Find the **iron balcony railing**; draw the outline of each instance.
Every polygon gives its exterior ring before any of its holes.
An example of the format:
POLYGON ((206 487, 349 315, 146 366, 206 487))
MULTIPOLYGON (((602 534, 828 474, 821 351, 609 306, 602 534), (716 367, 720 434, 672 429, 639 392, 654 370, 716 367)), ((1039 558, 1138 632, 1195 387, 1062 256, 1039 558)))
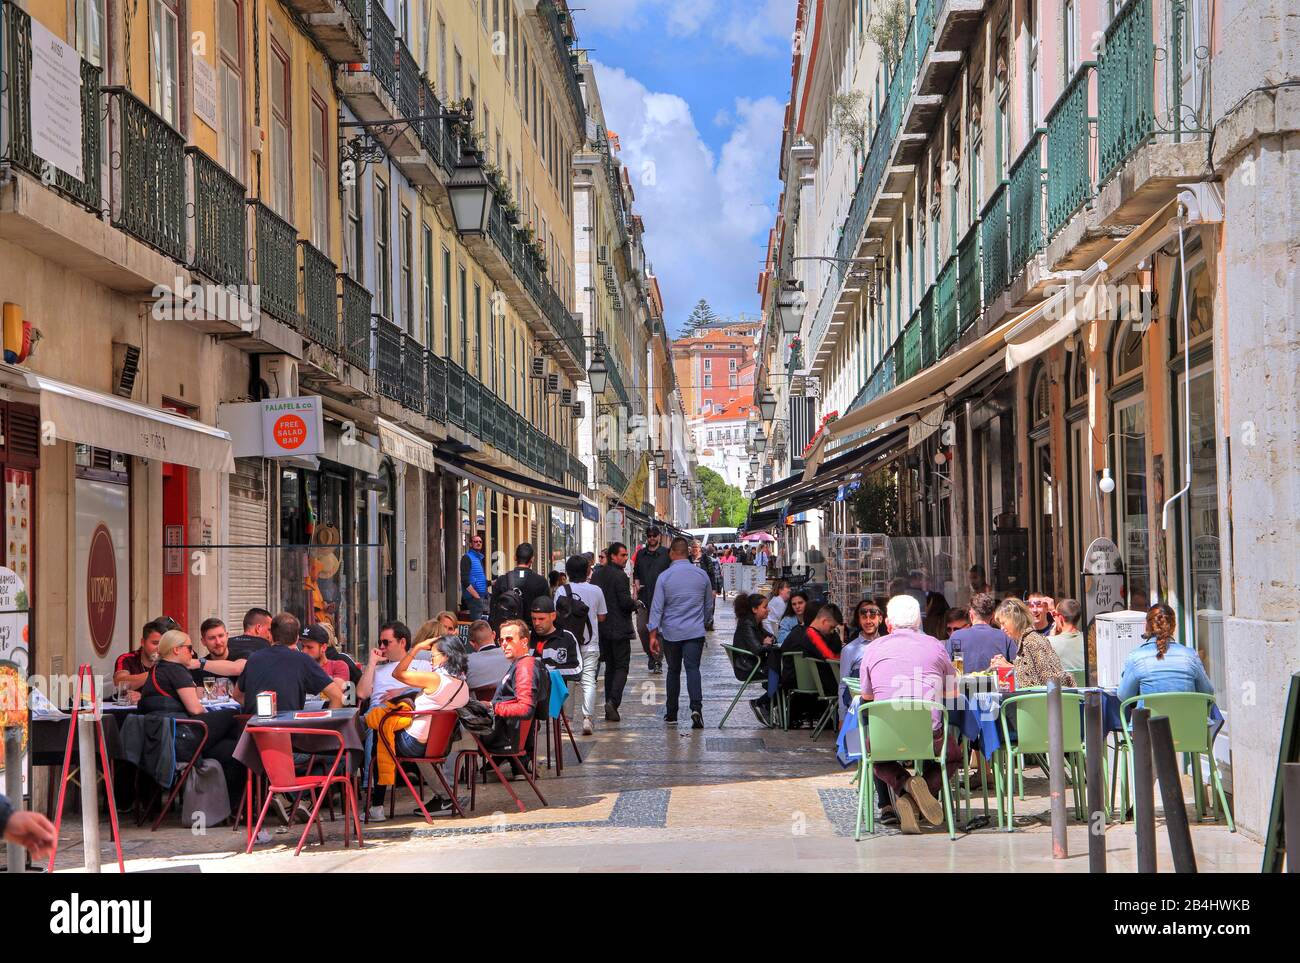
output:
POLYGON ((336 354, 339 350, 338 272, 336 265, 321 251, 304 239, 298 242, 302 257, 303 322, 302 331, 307 337, 336 354))
POLYGON ((446 403, 447 421, 462 428, 466 427, 465 412, 465 385, 467 374, 461 366, 450 359, 445 359, 446 387, 446 403))
POLYGON ((296 251, 297 236, 295 228, 259 200, 249 199, 254 211, 255 257, 261 310, 297 328, 299 324, 297 291, 298 271, 296 251))
POLYGON ((547 24, 567 81, 566 87, 579 119, 579 127, 583 124, 586 114, 585 106, 576 74, 576 68, 570 57, 570 48, 574 39, 571 23, 562 22, 562 18, 567 21, 568 14, 559 10, 553 0, 540 0, 537 6, 538 13, 547 24))
POLYGON ((917 25, 916 32, 916 45, 918 66, 924 58, 932 43, 935 24, 939 13, 942 9, 942 0, 937 4, 932 0, 918 0, 914 17, 917 25))
POLYGON ((193 189, 193 250, 189 263, 190 267, 218 284, 230 286, 244 285, 247 280, 247 206, 244 185, 198 148, 190 146, 184 150, 189 158, 193 189))
POLYGON ((934 286, 930 285, 923 297, 918 310, 920 321, 921 355, 920 365, 922 370, 929 367, 937 360, 936 343, 934 324, 934 286))
POLYGON ((429 83, 423 83, 420 88, 420 114, 423 118, 417 131, 421 144, 435 162, 449 178, 454 174, 459 155, 459 140, 443 112, 443 107, 429 83))
POLYGON ((1006 288, 1010 280, 1009 255, 1008 181, 1000 182, 981 213, 981 224, 982 236, 981 243, 984 299, 986 304, 1006 288))
POLYGON ((400 116, 410 118, 420 116, 422 84, 418 64, 404 40, 395 40, 397 69, 397 106, 400 116))
POLYGON ((367 0, 343 0, 343 5, 346 11, 351 17, 356 24, 361 34, 365 35, 367 24, 367 0))
POLYGON ((589 476, 587 467, 575 453, 568 452, 568 467, 567 472, 577 483, 580 487, 585 488, 588 484, 589 476))
POLYGON ((409 334, 403 334, 401 344, 401 403, 411 411, 423 413, 426 409, 425 390, 425 350, 418 340, 409 334))
POLYGON ((399 98, 398 89, 397 45, 395 28, 384 9, 384 4, 379 0, 371 0, 369 7, 369 70, 383 88, 396 102, 399 98))
POLYGON ((352 365, 364 371, 370 372, 370 321, 372 305, 372 294, 348 274, 338 274, 341 284, 341 355, 352 365))
MULTIPOLYGON (((1155 123, 1154 85, 1155 48, 1152 25, 1151 0, 1130 0, 1118 12, 1106 30, 1098 65, 1098 96, 1099 104, 1098 147, 1100 180, 1105 181, 1135 149, 1142 145, 1153 132, 1155 123)), ((1170 4, 1173 35, 1164 54, 1174 62, 1169 65, 1175 104, 1170 114, 1180 132, 1184 118, 1181 102, 1183 2, 1170 4)))
POLYGON ((374 314, 371 318, 373 370, 375 385, 380 394, 399 403, 403 401, 402 384, 402 330, 382 315, 374 314))
POLYGON ((430 351, 425 350, 425 411, 428 417, 440 423, 445 423, 447 419, 446 370, 447 364, 443 358, 430 351))
POLYGON ((895 348, 896 366, 896 382, 900 384, 911 378, 921 370, 922 350, 922 329, 919 311, 914 313, 897 340, 895 348))
POLYGON ((1094 195, 1091 127, 1094 119, 1089 110, 1091 73, 1096 64, 1089 62, 1082 64, 1046 118, 1048 170, 1047 184, 1048 236, 1054 236, 1069 220, 1077 210, 1094 195))
POLYGON ((112 172, 114 186, 112 224, 179 262, 185 262, 185 227, 186 185, 184 156, 185 138, 142 101, 124 87, 106 87, 115 116, 113 153, 117 161, 117 169, 112 172))
POLYGON ((1010 254, 1009 277, 1015 279, 1027 263, 1043 249, 1045 236, 1044 169, 1042 158, 1043 129, 1038 129, 1011 168, 1009 176, 1009 246, 1010 254))
POLYGON ((942 357, 946 350, 956 342, 958 333, 958 315, 957 282, 958 268, 957 257, 953 256, 948 259, 938 276, 934 292, 935 314, 934 323, 936 357, 942 357))
MULTIPOLYGON (((0 70, 3 76, 3 85, 0 89, 7 121, 0 130, 0 160, 5 160, 43 180, 48 161, 35 154, 32 148, 33 121, 31 97, 32 44, 31 15, 8 0, 0 2, 0 29, 3 33, 3 44, 0 48, 0 70)), ((101 70, 82 58, 79 66, 81 81, 81 176, 50 166, 52 177, 48 185, 75 202, 98 214, 102 205, 100 155, 102 134, 100 96, 101 70)))
POLYGON ((894 388, 896 384, 895 378, 896 374, 893 349, 891 348, 881 359, 848 408, 848 412, 857 409, 894 388))
POLYGON ((624 380, 616 358, 612 353, 606 352, 607 367, 609 372, 609 384, 614 390, 621 404, 630 408, 631 404, 630 397, 626 389, 624 380))
POLYGON ((467 432, 476 437, 481 437, 482 426, 481 383, 471 374, 466 372, 463 379, 463 408, 464 425, 467 432))
POLYGON ((981 237, 979 221, 974 221, 960 243, 958 249, 958 323, 960 331, 965 332, 978 318, 982 306, 981 289, 980 262, 981 258, 980 243, 981 237))

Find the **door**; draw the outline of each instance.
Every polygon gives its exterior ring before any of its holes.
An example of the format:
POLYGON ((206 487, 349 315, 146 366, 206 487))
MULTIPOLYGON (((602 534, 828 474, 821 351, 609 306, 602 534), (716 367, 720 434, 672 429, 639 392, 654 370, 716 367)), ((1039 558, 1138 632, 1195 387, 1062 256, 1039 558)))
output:
POLYGON ((190 631, 188 616, 189 585, 185 546, 187 546, 189 467, 166 463, 162 466, 163 486, 163 592, 164 614, 174 619, 185 631, 190 631))

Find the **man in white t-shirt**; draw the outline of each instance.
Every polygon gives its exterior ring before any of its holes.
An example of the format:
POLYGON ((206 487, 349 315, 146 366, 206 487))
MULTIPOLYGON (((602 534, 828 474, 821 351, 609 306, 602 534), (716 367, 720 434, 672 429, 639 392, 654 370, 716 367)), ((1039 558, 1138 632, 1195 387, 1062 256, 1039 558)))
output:
POLYGON ((599 623, 605 620, 608 610, 603 590, 598 586, 588 581, 591 561, 582 555, 574 555, 567 560, 565 568, 569 583, 557 588, 554 595, 557 611, 561 610, 562 600, 567 603, 570 593, 575 599, 579 599, 587 605, 589 631, 579 638, 582 661, 581 685, 582 689, 583 735, 591 735, 594 731, 593 719, 596 707, 596 686, 600 657, 599 634, 599 623))

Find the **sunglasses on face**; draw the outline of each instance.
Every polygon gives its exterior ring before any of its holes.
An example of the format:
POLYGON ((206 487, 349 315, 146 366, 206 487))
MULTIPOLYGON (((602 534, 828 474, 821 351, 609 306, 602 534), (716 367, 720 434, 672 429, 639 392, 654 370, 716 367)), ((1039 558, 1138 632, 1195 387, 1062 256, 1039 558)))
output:
POLYGON ((861 616, 866 617, 878 618, 882 616, 881 611, 869 609, 861 611, 861 616))

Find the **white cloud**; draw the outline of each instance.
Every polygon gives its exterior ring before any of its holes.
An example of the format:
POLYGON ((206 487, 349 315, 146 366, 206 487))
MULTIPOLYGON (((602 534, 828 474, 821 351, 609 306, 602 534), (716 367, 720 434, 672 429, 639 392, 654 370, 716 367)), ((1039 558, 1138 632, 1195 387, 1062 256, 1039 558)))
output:
POLYGON ((721 41, 745 54, 767 56, 787 56, 791 54, 792 40, 795 24, 795 5, 789 0, 761 0, 756 11, 754 2, 744 2, 732 8, 718 36, 721 41))
POLYGON ((647 29, 660 31, 674 38, 686 38, 703 34, 716 43, 748 54, 769 56, 787 52, 794 25, 796 6, 795 0, 729 0, 595 0, 580 11, 577 23, 580 34, 584 28, 609 32, 637 32, 647 29))
POLYGON ((776 168, 784 109, 774 98, 738 99, 734 105, 735 127, 717 157, 702 139, 688 103, 677 95, 651 91, 623 70, 596 62, 595 66, 608 126, 619 134, 622 150, 619 155, 632 177, 636 209, 645 220, 647 254, 660 280, 670 329, 674 330, 701 296, 723 312, 758 309, 755 286, 766 251, 767 232, 773 221, 772 202, 777 191, 776 168))

